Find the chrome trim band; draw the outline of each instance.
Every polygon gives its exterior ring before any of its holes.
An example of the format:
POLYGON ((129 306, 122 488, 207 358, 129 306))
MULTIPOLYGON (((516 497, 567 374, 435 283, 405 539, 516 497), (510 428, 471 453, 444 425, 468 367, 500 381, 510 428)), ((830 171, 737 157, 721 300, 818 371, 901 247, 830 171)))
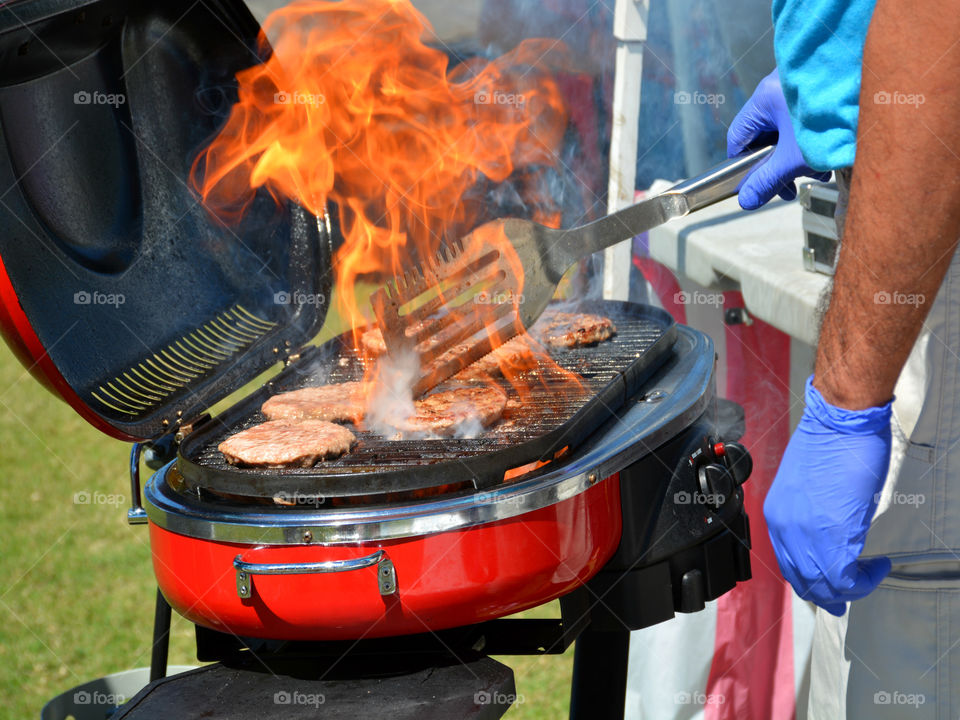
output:
POLYGON ((191 537, 222 542, 262 545, 355 544, 414 537, 461 529, 515 517, 573 498, 648 454, 664 442, 682 431, 703 413, 713 398, 714 345, 708 336, 681 325, 671 358, 646 386, 663 394, 658 402, 643 402, 650 392, 634 400, 596 432, 561 467, 540 476, 483 492, 442 497, 413 503, 324 510, 317 506, 305 509, 205 505, 182 496, 171 489, 164 478, 174 462, 152 475, 143 492, 149 521, 166 530, 191 537))

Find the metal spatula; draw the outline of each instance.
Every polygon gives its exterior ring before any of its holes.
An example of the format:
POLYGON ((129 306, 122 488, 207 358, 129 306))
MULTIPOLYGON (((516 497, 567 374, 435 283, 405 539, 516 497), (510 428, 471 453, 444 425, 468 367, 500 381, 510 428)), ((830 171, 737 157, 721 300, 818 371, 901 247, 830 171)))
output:
POLYGON ((566 230, 549 228, 523 219, 498 219, 480 226, 445 251, 387 284, 370 298, 389 353, 393 356, 413 353, 420 361, 419 380, 414 383, 414 396, 425 392, 523 330, 531 327, 547 306, 565 272, 578 260, 657 226, 735 195, 741 180, 773 151, 769 147, 723 162, 703 174, 680 183, 651 198, 583 226, 566 230))

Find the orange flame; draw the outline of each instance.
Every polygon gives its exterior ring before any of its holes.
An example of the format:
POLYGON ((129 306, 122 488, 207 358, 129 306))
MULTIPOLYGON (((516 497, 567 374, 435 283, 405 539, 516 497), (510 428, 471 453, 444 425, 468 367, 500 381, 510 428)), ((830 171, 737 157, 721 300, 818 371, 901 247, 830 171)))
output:
MULTIPOLYGON (((331 202, 337 206, 345 241, 334 259, 340 310, 359 342, 359 331, 368 321, 358 304, 355 286, 359 277, 370 274, 381 280, 401 273, 488 218, 485 204, 475 191, 479 185, 513 180, 536 220, 559 227, 561 213, 542 183, 543 168, 556 167, 568 116, 554 72, 569 67, 565 47, 553 39, 528 40, 494 61, 471 60, 450 69, 447 54, 425 43, 433 32, 427 20, 406 0, 299 0, 269 15, 259 38, 266 61, 238 73, 238 100, 220 132, 194 162, 190 179, 208 207, 222 215, 241 214, 261 187, 281 203, 291 198, 319 216, 331 202)), ((531 348, 530 363, 503 362, 501 370, 514 386, 523 389, 516 376, 546 354, 531 348)))
POLYGON ((423 42, 433 32, 427 20, 406 0, 301 0, 270 14, 259 39, 265 51, 268 37, 273 38, 273 52, 267 61, 238 73, 239 99, 222 130, 194 163, 192 179, 208 207, 222 213, 244 208, 262 186, 278 199, 294 199, 315 214, 321 214, 329 201, 337 204, 346 241, 335 261, 341 306, 355 328, 363 323, 352 289, 359 274, 396 275, 413 256, 411 246, 430 258, 444 239, 467 233, 479 221, 480 203, 465 201, 464 195, 483 178, 500 183, 513 174, 555 164, 567 120, 559 87, 547 69, 565 65, 564 49, 553 40, 529 40, 494 62, 465 62, 450 71, 447 54, 423 42))

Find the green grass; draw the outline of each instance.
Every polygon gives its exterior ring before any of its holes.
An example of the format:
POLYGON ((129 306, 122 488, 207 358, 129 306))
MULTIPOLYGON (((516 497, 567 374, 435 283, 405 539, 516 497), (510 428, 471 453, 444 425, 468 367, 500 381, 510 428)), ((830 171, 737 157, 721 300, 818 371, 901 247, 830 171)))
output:
MULTIPOLYGON (((125 515, 129 500, 127 465, 129 446, 99 433, 29 376, 4 345, 0 344, 0 720, 38 718, 43 704, 52 697, 80 683, 117 671, 149 665, 155 591, 146 526, 128 527, 125 515), (76 504, 73 497, 79 492, 114 502, 76 504)), ((572 650, 563 656, 499 658, 515 669, 518 693, 524 699, 505 716, 513 720, 542 720, 564 717, 567 712, 572 650)), ((193 625, 174 615, 170 646, 170 664, 195 664, 193 625)), ((526 613, 538 617, 556 616, 559 609, 555 603, 526 613)), ((333 317, 322 335, 328 336, 339 330, 333 317)))

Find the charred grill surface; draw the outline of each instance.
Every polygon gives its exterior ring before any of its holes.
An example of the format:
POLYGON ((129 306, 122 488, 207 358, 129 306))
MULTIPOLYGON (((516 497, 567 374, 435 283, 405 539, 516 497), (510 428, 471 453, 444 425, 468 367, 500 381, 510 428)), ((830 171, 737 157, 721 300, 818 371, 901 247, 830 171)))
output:
MULTIPOLYGON (((466 487, 483 488, 502 483, 505 471, 536 461, 550 459, 564 447, 574 448, 579 441, 611 416, 667 358, 675 336, 675 327, 666 312, 645 306, 610 301, 582 303, 577 311, 598 313, 610 318, 618 328, 616 336, 595 346, 547 350, 557 365, 582 377, 585 393, 562 395, 559 372, 546 368, 521 372, 517 377, 527 385, 527 403, 509 402, 502 420, 477 438, 394 440, 348 424, 359 440, 349 453, 308 468, 263 469, 230 467, 216 446, 229 436, 266 420, 258 409, 269 396, 314 384, 350 382, 363 376, 363 359, 339 337, 309 352, 269 383, 187 437, 181 446, 177 464, 188 488, 240 496, 271 497, 279 493, 315 496, 395 499, 397 493, 447 491, 466 487)), ((513 401, 520 398, 503 378, 496 380, 513 401)), ((455 386, 450 380, 437 389, 455 386)))

